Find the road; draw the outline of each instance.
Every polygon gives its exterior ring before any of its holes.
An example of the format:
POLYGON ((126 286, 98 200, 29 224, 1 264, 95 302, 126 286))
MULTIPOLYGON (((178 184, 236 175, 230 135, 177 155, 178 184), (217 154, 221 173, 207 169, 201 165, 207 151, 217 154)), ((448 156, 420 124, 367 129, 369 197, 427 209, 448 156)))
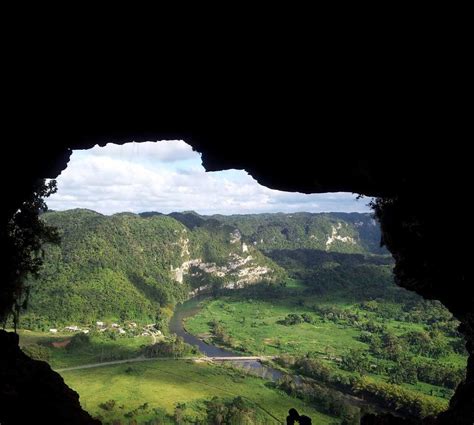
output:
POLYGON ((94 363, 71 367, 66 368, 54 369, 57 372, 71 371, 74 370, 95 368, 104 366, 121 364, 150 361, 157 360, 189 360, 212 361, 253 361, 270 360, 274 358, 273 356, 252 356, 230 357, 169 357, 159 357, 149 358, 141 356, 135 358, 97 363, 94 363))

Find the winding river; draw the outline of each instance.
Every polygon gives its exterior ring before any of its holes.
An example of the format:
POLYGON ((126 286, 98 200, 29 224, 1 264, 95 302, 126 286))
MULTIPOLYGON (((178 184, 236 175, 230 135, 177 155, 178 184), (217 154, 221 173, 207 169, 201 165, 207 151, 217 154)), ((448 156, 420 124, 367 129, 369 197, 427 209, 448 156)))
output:
MULTIPOLYGON (((236 353, 207 343, 186 331, 183 321, 187 318, 192 316, 198 313, 200 309, 198 306, 191 307, 196 301, 195 297, 176 307, 174 314, 171 319, 169 325, 170 332, 182 337, 185 342, 192 345, 198 346, 200 351, 205 355, 209 357, 225 357, 229 358, 242 356, 242 354, 236 353)), ((271 367, 264 365, 259 360, 245 360, 237 359, 235 360, 226 360, 227 363, 231 363, 235 366, 244 370, 249 373, 275 382, 287 374, 271 367)), ((348 394, 342 393, 338 391, 340 395, 351 404, 360 407, 369 406, 375 411, 379 413, 386 413, 391 411, 378 405, 348 394)), ((291 375, 295 383, 299 384, 303 382, 302 378, 297 375, 291 375)), ((216 363, 220 360, 214 360, 216 363)))
MULTIPOLYGON (((171 319, 169 325, 170 332, 174 333, 183 338, 186 343, 197 346, 202 353, 209 357, 225 357, 229 358, 242 356, 242 354, 236 353, 207 343, 195 336, 189 333, 185 330, 183 321, 187 318, 197 314, 199 307, 189 308, 190 304, 196 301, 190 300, 176 307, 174 314, 171 319)), ((248 372, 265 378, 274 381, 278 381, 285 374, 278 370, 264 365, 259 360, 236 360, 232 361, 227 361, 238 367, 248 371, 248 372)))

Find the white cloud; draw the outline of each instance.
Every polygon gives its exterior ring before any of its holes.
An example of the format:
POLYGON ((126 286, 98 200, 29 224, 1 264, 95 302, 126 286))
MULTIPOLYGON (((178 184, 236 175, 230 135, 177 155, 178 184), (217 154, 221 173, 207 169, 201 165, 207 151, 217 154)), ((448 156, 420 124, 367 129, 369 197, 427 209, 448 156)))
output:
POLYGON ((92 156, 113 158, 118 159, 123 159, 130 162, 173 162, 196 158, 200 155, 191 149, 193 148, 181 140, 169 140, 171 141, 151 142, 142 142, 140 143, 132 142, 120 145, 109 143, 104 148, 97 145, 88 151, 83 151, 88 157, 92 156))
POLYGON ((219 213, 224 214, 241 213, 309 211, 314 212, 330 211, 361 212, 369 211, 366 199, 355 201, 355 195, 347 193, 315 194, 310 195, 272 190, 260 185, 244 171, 231 170, 206 173, 201 164, 200 155, 192 150, 190 146, 181 141, 164 141, 156 143, 132 143, 120 146, 109 144, 104 147, 95 147, 88 151, 75 151, 67 168, 58 178, 58 192, 46 201, 50 208, 60 210, 75 208, 87 208, 106 214, 127 211, 133 212, 156 211, 167 213, 174 211, 193 210, 203 214, 219 213))

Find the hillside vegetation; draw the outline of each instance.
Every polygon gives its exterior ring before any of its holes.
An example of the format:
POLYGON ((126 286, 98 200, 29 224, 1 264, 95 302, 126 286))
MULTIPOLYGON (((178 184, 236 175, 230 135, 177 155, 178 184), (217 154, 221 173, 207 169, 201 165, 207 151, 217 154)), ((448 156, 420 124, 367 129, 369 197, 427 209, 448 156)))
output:
POLYGON ((237 227, 242 233, 245 240, 265 251, 275 249, 314 249, 332 252, 388 254, 387 250, 380 247, 380 230, 378 225, 369 213, 314 213, 300 212, 290 214, 276 213, 237 215, 217 215, 211 216, 223 223, 237 227))
POLYGON ((169 314, 176 302, 185 300, 193 288, 210 283, 215 286, 236 285, 265 281, 271 282, 285 275, 284 271, 271 260, 251 246, 244 246, 240 240, 240 234, 235 228, 213 220, 202 221, 201 226, 191 229, 171 216, 155 215, 147 217, 126 213, 107 216, 88 210, 72 210, 63 212, 50 212, 41 216, 47 223, 58 228, 61 238, 60 246, 46 246, 44 267, 39 278, 31 284, 30 304, 22 321, 22 327, 43 328, 76 322, 85 323, 97 320, 117 320, 158 321, 165 312, 169 314))
POLYGON ((169 214, 149 213, 136 214, 124 213, 107 216, 89 210, 78 209, 61 212, 48 212, 41 217, 46 223, 59 229, 62 243, 58 246, 46 246, 45 265, 39 279, 31 284, 30 304, 22 322, 23 327, 38 329, 69 324, 73 322, 88 323, 96 320, 158 322, 168 318, 175 304, 200 291, 211 292, 223 287, 234 288, 261 282, 272 282, 278 284, 286 281, 285 260, 280 267, 269 256, 279 259, 278 253, 270 253, 276 249, 322 249, 326 252, 342 252, 371 254, 379 252, 378 241, 380 237, 378 228, 368 214, 312 214, 308 213, 229 216, 201 216, 193 212, 169 214))

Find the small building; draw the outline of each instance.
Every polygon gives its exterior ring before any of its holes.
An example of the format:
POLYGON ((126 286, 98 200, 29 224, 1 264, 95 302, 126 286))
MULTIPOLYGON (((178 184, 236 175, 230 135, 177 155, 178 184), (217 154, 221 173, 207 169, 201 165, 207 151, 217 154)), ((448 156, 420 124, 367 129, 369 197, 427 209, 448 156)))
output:
POLYGON ((48 330, 50 331, 48 332, 52 333, 56 333, 59 331, 55 328, 52 328, 48 330))
POLYGON ((83 331, 82 329, 82 333, 87 334, 90 332, 88 329, 84 329, 83 331))
POLYGON ((125 334, 126 332, 124 329, 120 328, 118 330, 120 335, 121 334, 125 334))
POLYGON ((69 331, 79 331, 80 329, 79 327, 75 325, 70 325, 72 326, 67 326, 65 329, 69 331))
POLYGON ((112 322, 111 327, 115 328, 119 328, 119 325, 117 323, 113 323, 112 322))
POLYGON ((130 322, 128 326, 134 328, 138 327, 137 326, 137 323, 133 322, 130 322))
POLYGON ((103 327, 104 326, 104 322, 101 321, 97 321, 96 324, 98 327, 103 327))

